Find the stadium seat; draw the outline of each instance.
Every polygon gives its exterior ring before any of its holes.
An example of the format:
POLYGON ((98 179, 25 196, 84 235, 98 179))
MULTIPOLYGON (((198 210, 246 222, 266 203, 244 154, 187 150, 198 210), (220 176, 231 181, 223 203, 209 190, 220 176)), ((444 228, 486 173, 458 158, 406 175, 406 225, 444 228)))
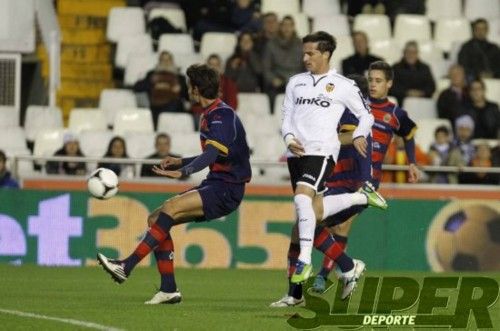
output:
POLYGON ((362 31, 366 33, 368 37, 370 42, 377 40, 386 40, 391 38, 391 29, 390 22, 388 16, 384 15, 370 14, 360 14, 355 16, 354 21, 353 27, 353 31, 362 31))
POLYGON ((158 17, 162 17, 166 19, 175 27, 183 31, 187 31, 186 18, 183 10, 178 8, 153 8, 149 13, 148 21, 150 21, 158 17))
POLYGON ((137 105, 136 99, 133 91, 126 89, 105 89, 101 91, 99 102, 99 108, 103 110, 106 118, 106 122, 108 125, 112 125, 114 120, 116 110, 123 108, 135 108, 137 105))
POLYGON ((489 26, 489 30, 488 39, 489 41, 497 44, 498 46, 500 43, 500 17, 491 19, 488 20, 489 26))
POLYGON ((127 152, 130 158, 146 158, 150 155, 155 153, 155 138, 156 134, 153 132, 130 132, 125 135, 125 139, 127 147, 127 152))
POLYGON ((273 12, 279 15, 283 14, 300 13, 300 5, 299 0, 261 0, 261 12, 264 13, 273 12))
POLYGON ((77 134, 84 130, 106 130, 107 126, 107 123, 104 112, 100 109, 96 108, 75 108, 70 111, 69 118, 69 130, 77 134))
POLYGON ((281 116, 282 110, 282 106, 285 98, 285 94, 283 93, 279 94, 275 97, 273 108, 273 116, 277 116, 275 115, 281 116))
POLYGON ((116 112, 114 123, 114 134, 119 135, 123 135, 128 132, 154 132, 153 126, 152 115, 150 110, 146 108, 126 108, 120 110, 116 112))
POLYGON ((314 17, 322 15, 336 15, 341 14, 340 4, 339 0, 303 0, 302 7, 302 12, 303 12, 310 17, 314 17))
POLYGON ((7 106, 0 106, 0 128, 9 127, 14 127, 19 125, 19 114, 16 108, 15 107, 7 106))
POLYGON ((431 73, 432 73, 434 78, 436 81, 447 76, 449 71, 449 67, 451 66, 451 61, 444 59, 429 59, 428 63, 431 69, 431 73))
POLYGON ((189 157, 199 155, 201 152, 200 136, 199 133, 194 132, 190 133, 178 133, 171 136, 171 149, 173 154, 179 154, 184 157, 189 157))
POLYGON ((394 39, 389 39, 385 40, 376 40, 370 42, 370 51, 371 53, 380 57, 384 59, 388 63, 392 65, 393 64, 400 61, 402 57, 402 49, 400 44, 394 41, 394 39))
POLYGON ((484 79, 484 82, 486 86, 486 99, 492 102, 494 102, 500 105, 500 79, 486 78, 488 79, 484 79))
POLYGON ((272 116, 268 115, 265 119, 255 117, 251 117, 243 119, 243 123, 247 134, 251 139, 254 144, 255 148, 258 148, 261 142, 265 141, 264 136, 276 135, 276 134, 280 133, 280 128, 277 128, 273 120, 272 116))
POLYGON ((442 51, 446 52, 450 52, 454 41, 463 42, 471 38, 472 33, 470 24, 468 20, 464 18, 444 18, 437 20, 435 28, 435 35, 434 39, 436 44, 442 51))
POLYGON ((195 132, 193 118, 190 113, 172 113, 164 112, 159 115, 158 124, 158 132, 163 132, 173 135, 179 133, 191 133, 195 132))
POLYGON ((64 133, 67 131, 63 129, 46 129, 38 132, 35 139, 34 149, 33 156, 51 156, 59 149, 63 146, 63 141, 64 133))
POLYGON ((197 53, 193 53, 191 54, 182 54, 178 56, 174 56, 174 61, 178 68, 179 67, 181 73, 185 75, 189 66, 195 63, 204 63, 205 61, 201 54, 197 53))
POLYGON ((275 133, 260 135, 257 140, 255 144, 254 152, 251 158, 255 161, 262 161, 275 162, 279 161, 280 157, 286 152, 286 148, 282 138, 279 134, 275 133))
POLYGON ((130 54, 133 54, 137 56, 145 56, 153 54, 153 49, 152 40, 149 34, 140 34, 142 35, 122 36, 119 39, 115 55, 115 65, 119 68, 124 68, 126 65, 130 54))
POLYGON ((204 60, 211 54, 215 53, 220 55, 224 61, 233 53, 237 42, 237 38, 234 33, 212 32, 208 32, 203 35, 201 42, 200 52, 204 60))
POLYGON ((128 58, 126 68, 125 66, 124 82, 125 86, 132 86, 139 80, 144 78, 148 71, 152 70, 156 66, 158 62, 158 54, 151 54, 146 56, 140 55, 131 54, 128 58))
POLYGON ((60 109, 56 107, 40 106, 32 105, 28 106, 25 119, 25 128, 26 136, 27 140, 34 141, 38 132, 45 129, 61 129, 63 126, 62 113, 60 109))
POLYGON ((90 157, 103 157, 107 150, 108 145, 114 134, 109 130, 84 130, 78 135, 79 139, 80 147, 84 155, 90 157))
POLYGON ((259 117, 265 117, 271 115, 271 111, 269 98, 267 94, 263 93, 238 93, 238 105, 239 105, 237 114, 240 118, 259 117))
POLYGON ((437 118, 437 113, 435 100, 430 98, 410 97, 406 97, 403 102, 403 109, 407 111, 410 118, 414 120, 427 119, 432 119, 437 118))
POLYGON ((313 18, 313 31, 323 31, 327 32, 331 34, 336 38, 343 36, 350 36, 351 34, 349 26, 348 19, 346 15, 334 15, 330 16, 320 15, 322 16, 317 16, 313 18), (336 24, 332 24, 333 21, 336 24))
POLYGON ((168 51, 173 54, 176 55, 191 54, 195 53, 193 40, 190 34, 162 34, 159 39, 159 43, 158 50, 159 52, 164 51, 168 51))
POLYGON ((497 0, 465 0, 464 11, 464 16, 471 21, 479 18, 483 18, 487 19, 490 18, 494 19, 499 17, 500 9, 500 2, 497 0))
POLYGON ((458 18, 462 17, 462 0, 426 0, 426 16, 432 21, 436 21, 440 19, 447 18, 458 18))
POLYGON ((310 33, 310 28, 309 19, 307 15, 303 13, 292 13, 294 14, 290 14, 293 18, 295 23, 295 27, 298 37, 303 37, 310 33))
POLYGON ((431 40, 431 27, 430 22, 428 18, 422 15, 401 14, 396 16, 394 31, 394 38, 399 44, 404 45, 408 41, 412 40, 421 41, 431 40))
POLYGON ((424 152, 428 152, 430 147, 434 140, 434 132, 436 128, 443 125, 447 127, 452 132, 451 124, 449 120, 445 119, 440 119, 436 118, 432 119, 428 118, 426 119, 422 119, 415 121, 417 125, 418 129, 415 134, 415 141, 424 152))
POLYGON ((25 132, 24 134, 24 129, 18 126, 14 126, 10 127, 5 127, 0 129, 0 150, 3 150, 4 152, 12 154, 27 153, 29 154, 29 150, 27 150, 26 139, 25 132))
POLYGON ((344 59, 354 54, 354 49, 351 36, 342 36, 336 37, 337 43, 337 47, 332 56, 330 60, 330 65, 334 68, 340 73, 342 72, 342 68, 341 64, 344 59))
POLYGON ((135 7, 116 7, 111 9, 109 13, 106 34, 108 40, 116 43, 123 36, 141 35, 145 33, 145 22, 143 8, 135 7))

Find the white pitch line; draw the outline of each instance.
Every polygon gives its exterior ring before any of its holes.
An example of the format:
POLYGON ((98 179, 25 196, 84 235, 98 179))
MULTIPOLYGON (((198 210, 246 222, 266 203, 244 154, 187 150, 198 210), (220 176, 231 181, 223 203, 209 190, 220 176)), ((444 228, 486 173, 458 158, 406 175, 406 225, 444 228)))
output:
POLYGON ((22 317, 33 318, 39 319, 56 321, 60 322, 79 326, 98 330, 111 331, 122 331, 124 330, 99 324, 90 322, 82 321, 79 320, 54 317, 26 312, 14 310, 0 309, 0 313, 10 314, 22 317))

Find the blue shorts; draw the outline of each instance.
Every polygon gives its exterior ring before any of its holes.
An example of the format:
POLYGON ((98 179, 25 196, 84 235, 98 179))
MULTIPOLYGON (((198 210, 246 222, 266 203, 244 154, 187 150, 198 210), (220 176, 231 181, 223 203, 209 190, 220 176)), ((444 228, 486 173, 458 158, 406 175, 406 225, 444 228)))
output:
POLYGON ((204 216, 200 217, 194 221, 199 222, 208 221, 225 216, 236 210, 240 204, 243 198, 245 189, 245 183, 231 183, 218 180, 208 180, 206 179, 198 186, 191 189, 190 191, 195 190, 200 194, 202 200, 204 216))
MULTIPOLYGON (((329 227, 344 223, 352 217, 360 213, 367 208, 367 205, 356 205, 341 211, 337 213, 326 218, 323 222, 329 227)), ((357 191, 356 189, 352 189, 341 187, 337 187, 333 188, 329 188, 324 194, 324 196, 328 196, 341 194, 346 193, 352 193, 357 191)))

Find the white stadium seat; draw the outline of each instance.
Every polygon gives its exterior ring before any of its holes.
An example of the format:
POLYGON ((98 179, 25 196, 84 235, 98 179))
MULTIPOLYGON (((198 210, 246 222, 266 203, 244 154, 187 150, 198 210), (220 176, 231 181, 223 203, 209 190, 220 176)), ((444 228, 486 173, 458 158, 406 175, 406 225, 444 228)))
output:
POLYGON ((434 132, 436 128, 443 125, 447 127, 452 132, 451 124, 449 120, 445 119, 440 119, 436 118, 432 119, 421 119, 415 121, 417 125, 418 129, 415 134, 415 139, 416 143, 424 152, 428 152, 431 145, 435 140, 434 136, 434 132))
POLYGON ((19 124, 19 114, 16 108, 11 106, 0 106, 0 128, 18 126, 19 124))
POLYGON ((261 12, 264 13, 273 12, 279 15, 283 14, 298 13, 300 12, 300 5, 299 0, 261 0, 261 12))
POLYGON ((310 17, 313 17, 323 15, 337 15, 341 13, 339 0, 303 0, 302 11, 310 17))
POLYGON ((330 65, 334 68, 341 74, 342 68, 342 60, 354 54, 354 49, 351 36, 342 36, 336 37, 337 43, 337 47, 332 56, 330 60, 330 65))
POLYGON ((494 102, 500 105, 500 79, 486 78, 488 79, 484 79, 484 82, 486 86, 486 99, 492 102, 494 102))
POLYGON ((430 119, 437 118, 436 101, 430 98, 410 97, 406 97, 403 102, 403 109, 407 111, 410 118, 414 120, 426 119, 430 119))
POLYGON ((149 14, 148 20, 150 21, 158 17, 162 17, 166 19, 175 27, 183 31, 187 31, 186 18, 183 10, 178 8, 153 8, 149 14))
POLYGON ((69 130, 77 134, 84 130, 106 130, 107 124, 104 112, 100 109, 96 108, 75 108, 70 111, 69 118, 69 130))
POLYGON ((332 15, 328 16, 320 15, 322 16, 317 16, 313 18, 313 31, 323 31, 327 32, 331 34, 336 38, 343 36, 350 36, 351 34, 349 27, 348 19, 346 15, 332 15), (332 23, 335 22, 335 24, 332 23))
POLYGON ((156 134, 153 132, 130 132, 125 135, 125 139, 127 147, 127 152, 130 158, 146 158, 150 155, 155 153, 155 138, 156 134))
POLYGON ((163 132, 167 133, 171 135, 179 133, 191 133, 195 132, 193 118, 191 114, 185 113, 174 113, 164 112, 159 115, 158 122, 158 132, 163 132))
POLYGON ((285 94, 283 93, 279 94, 275 97, 273 108, 273 112, 274 116, 278 115, 281 116, 283 103, 285 98, 285 94))
POLYGON ((268 161, 275 162, 279 161, 280 157, 286 152, 286 148, 281 135, 275 133, 273 134, 268 134, 259 136, 256 142, 252 159, 256 161, 268 161))
POLYGON ((355 16, 354 21, 353 27, 353 31, 362 31, 366 33, 370 42, 376 40, 386 40, 391 38, 391 30, 390 21, 387 15, 367 14, 360 14, 355 16))
POLYGON ((153 124, 152 115, 150 110, 146 108, 126 108, 118 111, 115 116, 114 125, 114 133, 117 135, 123 135, 129 132, 153 132, 153 124))
POLYGON ((462 0, 426 0, 426 15, 430 20, 435 21, 445 18, 458 18, 462 17, 462 0))
POLYGON ((124 68, 127 64, 128 58, 131 54, 138 56, 145 56, 153 54, 153 49, 152 40, 149 34, 140 34, 142 35, 123 36, 119 38, 115 55, 115 65, 120 68, 124 68))
POLYGON ((109 125, 113 124, 115 113, 117 109, 126 108, 134 108, 138 105, 133 91, 126 89, 103 89, 101 92, 99 102, 99 108, 103 110, 106 118, 106 123, 109 125))
POLYGON ((204 63, 205 61, 201 54, 197 53, 192 53, 190 54, 181 54, 177 57, 174 53, 174 61, 178 68, 179 67, 181 73, 185 75, 188 67, 196 63, 204 63))
POLYGON ((35 139, 34 150, 34 156, 51 156, 59 149, 63 146, 63 141, 64 133, 67 131, 63 129, 46 129, 38 132, 35 139))
POLYGON ((402 59, 402 46, 393 39, 388 39, 386 40, 376 40, 370 42, 370 51, 371 53, 385 59, 383 60, 392 65, 402 59))
POLYGON ((205 60, 211 54, 215 53, 220 55, 224 61, 233 53, 237 42, 237 38, 234 33, 214 32, 208 32, 204 33, 201 41, 200 52, 205 60))
POLYGON ((28 153, 29 155, 29 151, 27 149, 25 133, 23 128, 16 126, 11 127, 5 127, 0 129, 0 149, 7 153, 13 154, 17 154, 21 152, 28 153))
POLYGON ((181 156, 186 157, 196 156, 201 153, 200 134, 195 132, 190 133, 178 133, 171 136, 171 147, 172 153, 176 154, 180 154, 181 156))
POLYGON ((470 23, 467 19, 463 18, 446 18, 437 20, 435 28, 435 35, 434 39, 436 44, 439 48, 445 52, 450 52, 452 47, 453 42, 463 42, 471 38, 472 32, 470 23))
POLYGON ((132 86, 139 80, 144 78, 148 71, 152 70, 156 66, 158 62, 158 54, 145 55, 147 56, 131 54, 128 58, 126 68, 125 66, 124 83, 127 86, 132 86))
POLYGON ((84 130, 78 135, 80 147, 84 155, 88 157, 103 157, 107 150, 108 145, 114 134, 109 130, 84 130))
POLYGON ((144 34, 145 32, 145 22, 143 8, 135 7, 114 7, 109 12, 106 35, 108 40, 116 43, 123 36, 128 36, 144 34))
POLYGON ((307 15, 303 13, 292 13, 294 14, 289 14, 293 17, 295 25, 295 29, 297 33, 298 37, 303 37, 310 33, 310 30, 309 19, 307 15))
POLYGON ((237 113, 240 118, 259 117, 271 116, 271 111, 269 98, 267 94, 263 93, 238 93, 238 111, 237 113))
POLYGON ((394 39, 403 46, 407 41, 413 40, 418 41, 422 41, 431 40, 431 27, 430 22, 428 18, 422 15, 402 14, 396 16, 394 31, 394 39))
POLYGON ((498 44, 496 45, 500 44, 500 17, 496 17, 498 18, 489 19, 488 21, 489 25, 489 32, 488 37, 489 41, 498 44))
POLYGON ((56 107, 40 106, 32 105, 28 106, 25 119, 25 124, 26 138, 30 141, 34 141, 38 132, 42 130, 49 129, 61 129, 63 126, 62 113, 60 109, 56 107))
POLYGON ((193 40, 190 34, 178 34, 176 33, 172 34, 162 34, 159 39, 159 43, 158 50, 159 52, 164 51, 168 51, 173 54, 176 55, 190 54, 195 53, 193 40))
POLYGON ((499 17, 500 9, 500 2, 497 0, 465 0, 464 11, 464 15, 468 20, 474 20, 479 18, 483 18, 487 19, 491 18, 493 19, 499 17))

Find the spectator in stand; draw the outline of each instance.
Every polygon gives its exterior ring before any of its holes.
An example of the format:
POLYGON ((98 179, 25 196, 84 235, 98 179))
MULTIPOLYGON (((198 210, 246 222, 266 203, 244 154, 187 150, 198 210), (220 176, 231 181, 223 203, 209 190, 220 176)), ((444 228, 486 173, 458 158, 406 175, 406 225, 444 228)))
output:
POLYGON ((464 165, 469 165, 474 157, 475 151, 475 147, 472 143, 472 138, 474 130, 474 122, 472 118, 468 115, 462 115, 456 119, 455 124, 455 128, 456 136, 453 142, 453 148, 455 148, 459 151, 464 165))
POLYGON ((232 28, 236 31, 240 31, 257 32, 260 27, 260 20, 259 22, 260 14, 257 8, 256 1, 252 0, 237 0, 233 2, 231 9, 231 22, 232 28))
POLYGON ((481 80, 475 80, 470 83, 470 100, 466 107, 466 113, 473 118, 475 125, 474 138, 496 139, 499 138, 500 128, 500 112, 497 104, 487 100, 485 95, 486 89, 484 82, 481 80))
MULTIPOLYGON (((384 158, 384 164, 399 165, 406 165, 408 164, 404 141, 402 137, 395 136, 388 148, 386 154, 384 158)), ((382 182, 408 183, 408 171, 383 171, 383 177, 382 182)), ((415 157, 418 165, 420 166, 429 164, 429 158, 427 154, 417 145, 415 145, 415 157)))
POLYGON ((175 66, 173 57, 171 53, 167 51, 162 51, 159 56, 158 64, 155 69, 148 72, 145 78, 137 82, 134 86, 134 92, 147 92, 149 98, 152 115, 155 127, 157 125, 159 114, 163 112, 181 112, 185 111, 184 103, 189 99, 187 92, 187 87, 185 78, 175 66))
POLYGON ((200 41, 205 32, 235 32, 231 25, 230 19, 231 15, 231 7, 230 9, 231 2, 226 0, 191 0, 182 2, 186 4, 182 6, 186 13, 189 24, 194 24, 193 31, 193 39, 196 41, 200 41))
POLYGON ((353 55, 347 58, 342 61, 342 74, 345 76, 352 74, 357 74, 364 75, 368 69, 369 65, 373 62, 377 61, 381 61, 382 59, 369 53, 369 42, 366 33, 360 31, 356 31, 352 33, 353 46, 355 51, 353 55))
POLYGON ((487 40, 488 30, 488 22, 484 19, 481 18, 476 20, 472 23, 473 36, 472 39, 463 44, 458 55, 458 61, 465 69, 469 81, 473 79, 496 78, 500 78, 500 50, 499 46, 487 40))
POLYGON ((438 116, 439 118, 448 119, 453 125, 458 116, 465 113, 465 107, 467 103, 469 93, 465 77, 465 72, 463 67, 457 64, 451 66, 449 70, 450 86, 445 90, 440 93, 437 103, 438 116))
POLYGON ((435 90, 435 83, 429 66, 419 60, 419 51, 417 42, 413 41, 410 41, 406 43, 401 61, 397 63, 393 66, 394 72, 394 82, 390 94, 396 97, 399 104, 403 104, 403 99, 406 97, 425 97, 430 98, 435 90))
POLYGON ((1 150, 0 151, 0 188, 19 188, 19 186, 16 180, 12 178, 11 173, 7 170, 6 165, 7 158, 5 153, 1 150))
MULTIPOLYGON (((460 184, 483 184, 496 185, 499 181, 498 174, 483 172, 472 173, 468 172, 469 173, 462 173, 460 176, 460 184)), ((491 150, 488 143, 482 143, 476 146, 476 153, 474 158, 471 163, 471 167, 479 167, 490 168, 493 166, 492 159, 491 150)))
POLYGON ((285 16, 280 23, 280 28, 278 36, 267 43, 263 58, 264 86, 264 91, 270 96, 271 105, 274 105, 275 96, 280 93, 284 93, 286 84, 289 78, 294 75, 303 70, 303 63, 302 44, 301 40, 297 37, 294 20, 291 16, 285 16))
MULTIPOLYGON (((129 158, 126 150, 126 145, 125 141, 122 137, 116 136, 111 139, 108 148, 103 158, 129 158)), ((118 176, 122 175, 122 177, 132 177, 133 173, 133 168, 130 164, 116 163, 110 163, 102 162, 98 164, 98 167, 102 167, 107 168, 113 171, 118 176)))
POLYGON ((238 38, 238 42, 233 55, 228 60, 226 64, 225 75, 236 83, 239 92, 261 92, 260 84, 262 71, 262 66, 261 61, 258 55, 253 49, 254 45, 253 39, 251 34, 247 32, 241 33, 238 38))
MULTIPOLYGON (((458 149, 453 148, 450 137, 450 130, 445 126, 440 126, 435 131, 435 141, 431 146, 428 155, 431 164, 437 166, 464 166, 462 158, 458 149)), ((458 178, 456 174, 450 173, 442 173, 436 172, 431 175, 431 182, 436 183, 458 183, 458 178)))
MULTIPOLYGON (((168 156, 178 158, 181 156, 171 153, 171 139, 169 135, 165 133, 159 133, 156 137, 155 142, 155 146, 156 152, 146 158, 151 159, 162 159, 168 156)), ((143 165, 141 168, 141 177, 157 177, 159 176, 152 171, 153 165, 143 165)))
MULTIPOLYGON (((53 161, 49 161, 46 166, 46 170, 48 174, 73 175, 78 175, 82 176, 86 174, 86 164, 83 162, 71 162, 53 161)), ((56 156, 85 157, 81 151, 79 146, 79 142, 77 138, 74 134, 67 132, 69 133, 64 134, 63 140, 64 144, 62 148, 55 152, 54 156, 56 156)))
POLYGON ((220 75, 220 91, 221 99, 227 104, 235 110, 237 110, 237 101, 238 88, 235 82, 231 79, 225 75, 222 66, 222 60, 220 56, 216 54, 211 54, 207 59, 207 65, 211 68, 217 71, 220 75))
POLYGON ((272 12, 264 14, 261 19, 262 23, 262 28, 258 34, 255 40, 255 50, 259 55, 259 57, 263 57, 266 46, 269 41, 277 37, 279 29, 279 25, 278 18, 276 14, 272 12))

